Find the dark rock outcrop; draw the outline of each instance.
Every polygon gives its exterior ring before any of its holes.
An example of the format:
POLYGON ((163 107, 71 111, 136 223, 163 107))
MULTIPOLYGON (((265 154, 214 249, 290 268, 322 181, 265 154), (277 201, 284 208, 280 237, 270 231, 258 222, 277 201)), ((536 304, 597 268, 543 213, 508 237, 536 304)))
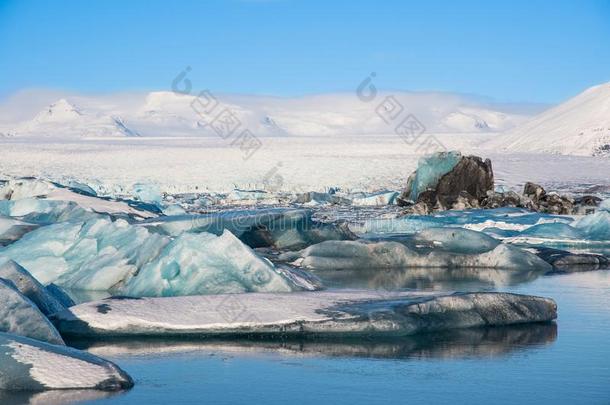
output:
POLYGON ((462 156, 452 170, 440 177, 437 182, 419 193, 415 201, 410 200, 412 184, 417 172, 412 173, 407 181, 407 188, 397 200, 398 205, 409 207, 410 213, 425 214, 436 210, 459 209, 479 208, 481 202, 493 188, 494 182, 492 165, 489 159, 484 160, 477 156, 462 156))
POLYGON ((468 196, 471 201, 476 200, 477 202, 487 196, 487 192, 493 190, 494 186, 494 181, 492 165, 489 159, 484 160, 477 156, 463 156, 453 170, 441 177, 435 189, 437 198, 441 206, 447 208, 451 208, 458 200, 461 195, 463 197, 468 196))

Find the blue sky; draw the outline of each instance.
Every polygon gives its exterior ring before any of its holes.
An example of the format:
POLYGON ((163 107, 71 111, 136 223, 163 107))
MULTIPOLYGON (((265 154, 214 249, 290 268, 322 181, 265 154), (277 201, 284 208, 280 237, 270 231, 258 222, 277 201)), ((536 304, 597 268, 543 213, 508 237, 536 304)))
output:
POLYGON ((195 89, 208 88, 212 91, 280 95, 286 96, 325 92, 351 91, 372 71, 377 73, 376 85, 385 89, 450 91, 490 96, 498 101, 558 102, 592 85, 610 80, 610 1, 362 1, 236 0, 212 1, 58 1, 0 0, 0 98, 23 88, 49 88, 88 92, 169 89, 173 78, 187 65, 192 67, 191 78, 195 89))

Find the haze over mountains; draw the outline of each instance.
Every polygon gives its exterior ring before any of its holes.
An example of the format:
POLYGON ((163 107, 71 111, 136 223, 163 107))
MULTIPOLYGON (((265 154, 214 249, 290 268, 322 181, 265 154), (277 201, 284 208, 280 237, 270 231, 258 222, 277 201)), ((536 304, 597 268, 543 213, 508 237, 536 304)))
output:
POLYGON ((361 101, 353 93, 316 95, 294 98, 230 95, 221 95, 216 97, 220 104, 211 114, 201 116, 191 106, 196 97, 170 92, 153 92, 145 94, 131 95, 127 99, 121 99, 125 95, 90 97, 76 95, 60 97, 37 111, 32 107, 31 117, 24 118, 24 111, 19 111, 21 117, 10 122, 5 121, 1 132, 6 136, 23 137, 80 137, 153 136, 157 137, 190 136, 211 136, 216 135, 207 124, 220 112, 227 108, 238 117, 243 127, 260 136, 297 136, 351 134, 385 134, 393 132, 394 126, 385 122, 376 112, 379 103, 387 96, 393 96, 404 108, 404 114, 412 114, 420 120, 429 132, 497 132, 512 128, 526 120, 527 115, 507 108, 501 110, 468 97, 449 93, 416 93, 400 92, 380 94, 374 102, 368 103, 361 101))
POLYGON ((393 133, 395 123, 389 124, 380 117, 378 107, 383 99, 391 95, 401 104, 404 114, 413 114, 425 126, 428 133, 494 133, 484 146, 490 149, 512 152, 526 152, 594 156, 610 156, 610 82, 588 89, 566 102, 542 112, 531 107, 518 109, 513 106, 486 103, 471 97, 449 93, 419 92, 380 93, 374 102, 363 102, 353 93, 326 94, 289 98, 237 95, 214 95, 219 103, 215 109, 208 113, 197 112, 193 106, 197 99, 193 96, 167 91, 89 96, 75 94, 43 93, 44 97, 40 97, 34 92, 19 93, 0 106, 0 136, 20 139, 39 138, 75 139, 129 137, 197 137, 218 136, 209 124, 223 111, 229 109, 241 122, 240 129, 248 129, 258 136, 290 137, 297 136, 372 135, 393 133), (48 104, 40 106, 41 100, 47 100, 48 104))

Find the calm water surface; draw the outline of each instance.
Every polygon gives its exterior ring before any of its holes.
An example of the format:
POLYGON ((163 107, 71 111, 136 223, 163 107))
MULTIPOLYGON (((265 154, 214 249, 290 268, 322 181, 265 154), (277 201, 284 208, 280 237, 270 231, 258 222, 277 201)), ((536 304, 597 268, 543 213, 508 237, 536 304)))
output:
POLYGON ((129 392, 105 397, 98 393, 45 393, 27 399, 40 403, 80 399, 94 404, 193 404, 197 403, 224 404, 237 403, 298 404, 479 403, 533 403, 542 404, 573 403, 610 404, 610 270, 546 276, 501 290, 552 297, 558 302, 559 316, 556 324, 524 325, 510 328, 465 330, 450 334, 380 342, 241 342, 135 341, 106 343, 78 342, 93 352, 116 362, 134 377, 137 386, 129 392))

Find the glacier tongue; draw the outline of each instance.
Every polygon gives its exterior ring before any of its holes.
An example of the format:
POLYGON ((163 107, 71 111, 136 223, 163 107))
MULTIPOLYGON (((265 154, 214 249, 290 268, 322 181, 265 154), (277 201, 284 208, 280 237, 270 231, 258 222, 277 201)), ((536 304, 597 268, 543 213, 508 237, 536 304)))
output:
POLYGON ((174 335, 237 336, 267 335, 276 337, 318 335, 403 336, 426 332, 482 326, 497 326, 521 323, 550 321, 556 318, 556 304, 552 299, 504 293, 470 293, 444 294, 345 290, 340 292, 309 292, 230 294, 166 298, 110 299, 82 304, 54 315, 52 319, 62 333, 80 336, 166 336, 174 335))

